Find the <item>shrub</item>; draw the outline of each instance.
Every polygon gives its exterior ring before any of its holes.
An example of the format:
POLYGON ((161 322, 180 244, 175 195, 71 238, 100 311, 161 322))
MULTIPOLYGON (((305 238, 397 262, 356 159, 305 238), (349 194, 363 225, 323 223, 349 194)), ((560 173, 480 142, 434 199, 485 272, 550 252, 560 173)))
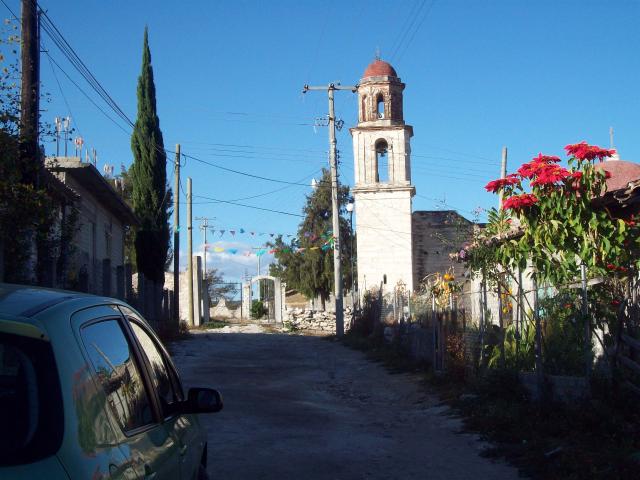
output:
POLYGON ((373 333, 381 312, 379 300, 376 291, 366 291, 363 297, 362 308, 359 312, 354 312, 354 317, 350 331, 352 333, 367 337, 373 333))
POLYGON ((255 319, 259 319, 263 317, 268 313, 267 309, 262 301, 258 300, 253 300, 251 307, 250 314, 251 312, 251 317, 255 319))

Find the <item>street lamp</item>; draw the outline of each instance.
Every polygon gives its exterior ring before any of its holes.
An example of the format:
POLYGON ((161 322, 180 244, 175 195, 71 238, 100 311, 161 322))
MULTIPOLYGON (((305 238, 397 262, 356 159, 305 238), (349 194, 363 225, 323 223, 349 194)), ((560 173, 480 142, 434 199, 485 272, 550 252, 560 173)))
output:
POLYGON ((346 206, 346 210, 350 213, 350 238, 351 246, 350 250, 351 268, 352 284, 351 288, 352 306, 352 310, 355 310, 355 287, 354 264, 353 236, 353 218, 354 204, 353 199, 350 199, 346 206))

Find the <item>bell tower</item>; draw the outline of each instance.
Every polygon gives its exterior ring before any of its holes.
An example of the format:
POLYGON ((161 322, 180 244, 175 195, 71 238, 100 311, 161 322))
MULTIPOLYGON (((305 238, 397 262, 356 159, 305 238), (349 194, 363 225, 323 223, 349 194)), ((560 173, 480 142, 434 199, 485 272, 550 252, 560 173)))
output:
POLYGON ((353 189, 356 215, 358 284, 361 293, 370 288, 382 286, 384 293, 392 292, 399 281, 403 282, 409 292, 413 290, 412 219, 412 198, 415 194, 415 189, 411 182, 410 159, 410 139, 413 135, 413 128, 405 123, 403 117, 403 91, 405 87, 390 63, 377 59, 366 68, 358 87, 358 125, 350 130, 353 140, 355 185, 353 189))

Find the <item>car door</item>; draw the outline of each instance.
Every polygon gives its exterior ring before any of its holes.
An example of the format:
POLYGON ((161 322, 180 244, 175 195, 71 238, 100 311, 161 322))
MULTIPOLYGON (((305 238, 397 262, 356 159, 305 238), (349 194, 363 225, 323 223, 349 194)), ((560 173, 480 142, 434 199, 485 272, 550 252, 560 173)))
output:
POLYGON ((177 479, 180 475, 180 448, 173 434, 165 427, 156 397, 152 379, 148 376, 141 353, 132 337, 123 316, 102 318, 87 322, 80 327, 80 336, 95 378, 104 393, 104 408, 108 411, 115 430, 119 437, 119 447, 140 479, 177 479))
POLYGON ((131 329, 145 355, 147 367, 153 380, 155 390, 158 394, 166 428, 173 434, 179 445, 181 456, 180 462, 181 478, 186 480, 194 478, 201 462, 205 439, 194 415, 181 414, 177 413, 173 405, 185 399, 180 381, 174 366, 168 354, 154 333, 133 310, 123 307, 122 310, 129 323, 131 329))

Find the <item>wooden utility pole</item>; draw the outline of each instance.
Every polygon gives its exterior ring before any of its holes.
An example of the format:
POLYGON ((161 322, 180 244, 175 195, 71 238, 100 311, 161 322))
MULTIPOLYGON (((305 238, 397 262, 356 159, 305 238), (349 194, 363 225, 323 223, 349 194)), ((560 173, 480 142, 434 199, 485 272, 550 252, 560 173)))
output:
POLYGON ((331 83, 327 86, 322 86, 312 87, 305 85, 303 89, 303 94, 310 90, 327 90, 329 103, 329 144, 332 198, 332 215, 334 246, 334 287, 335 303, 336 325, 336 336, 341 337, 344 333, 343 288, 342 283, 341 258, 340 229, 339 220, 338 187, 338 179, 336 145, 335 127, 334 94, 335 90, 349 90, 353 92, 357 91, 357 86, 342 86, 331 83))
POLYGON ((176 144, 176 149, 174 171, 175 176, 174 191, 174 237, 173 241, 174 259, 174 301, 173 301, 176 320, 179 326, 180 321, 179 296, 179 282, 180 274, 179 270, 180 260, 180 218, 179 214, 180 196, 180 176, 181 148, 180 144, 176 144))
POLYGON ((188 312, 188 318, 189 326, 194 326, 194 316, 193 283, 193 263, 192 240, 192 180, 189 176, 187 180, 187 225, 188 259, 187 263, 188 301, 189 305, 188 312))
POLYGON ((39 23, 38 6, 36 0, 22 0, 21 39, 21 64, 22 68, 21 89, 20 145, 21 183, 37 186, 39 173, 41 166, 41 156, 39 150, 39 97, 40 93, 39 66, 39 23))
MULTIPOLYGON (((506 179, 507 171, 507 148, 505 145, 502 150, 501 170, 501 174, 500 178, 504 179, 505 177, 506 179)), ((499 209, 502 205, 503 193, 503 189, 500 189, 498 196, 499 198, 499 209)))

